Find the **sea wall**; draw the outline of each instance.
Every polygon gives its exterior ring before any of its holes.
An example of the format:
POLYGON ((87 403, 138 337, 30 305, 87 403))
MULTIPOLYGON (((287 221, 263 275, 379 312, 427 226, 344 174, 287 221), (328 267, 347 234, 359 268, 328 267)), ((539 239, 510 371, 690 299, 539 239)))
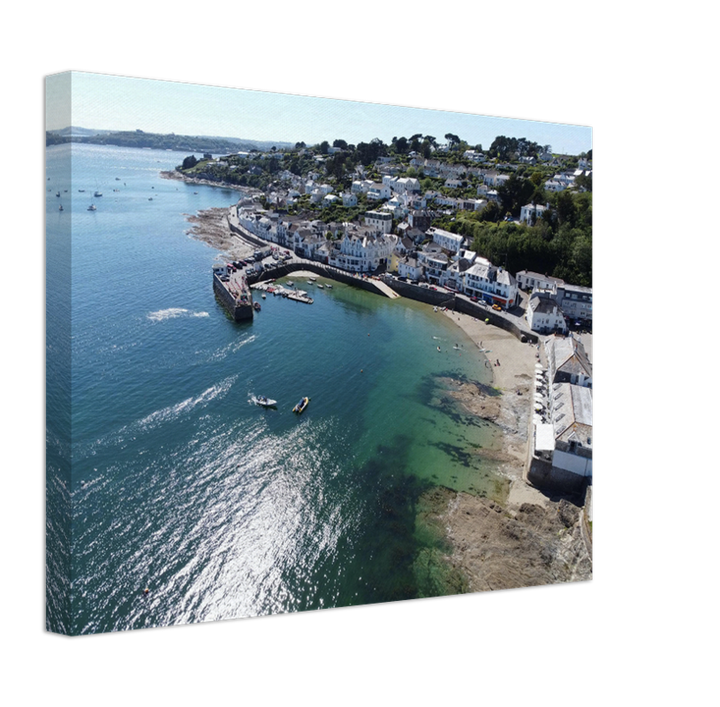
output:
POLYGON ((455 311, 483 320, 489 319, 489 324, 503 329, 511 333, 519 339, 530 342, 534 344, 538 342, 538 336, 526 328, 517 324, 506 314, 494 310, 489 306, 473 302, 463 297, 448 293, 430 289, 392 278, 385 278, 386 284, 404 297, 436 306, 445 306, 455 311))

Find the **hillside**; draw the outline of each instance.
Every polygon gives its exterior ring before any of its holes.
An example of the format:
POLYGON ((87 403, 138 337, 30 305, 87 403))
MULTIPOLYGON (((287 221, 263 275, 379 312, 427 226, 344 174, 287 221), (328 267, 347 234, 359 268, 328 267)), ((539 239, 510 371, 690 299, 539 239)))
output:
POLYGON ((55 144, 68 141, 95 144, 101 144, 140 148, 147 148, 221 154, 226 154, 241 151, 257 150, 264 151, 276 147, 288 146, 290 143, 249 140, 237 138, 206 136, 195 136, 151 133, 140 130, 125 131, 96 130, 73 126, 46 132, 46 144, 55 144))

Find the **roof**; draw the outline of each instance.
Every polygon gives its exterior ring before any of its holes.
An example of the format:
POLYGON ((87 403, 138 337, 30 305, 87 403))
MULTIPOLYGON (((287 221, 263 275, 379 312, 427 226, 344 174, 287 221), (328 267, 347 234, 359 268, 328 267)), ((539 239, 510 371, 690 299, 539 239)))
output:
POLYGON ((557 304, 555 300, 550 298, 534 295, 530 298, 529 305, 530 309, 535 313, 551 314, 557 309, 557 304))
POLYGON ((554 384, 551 391, 552 403, 552 417, 555 440, 569 442, 575 442, 585 447, 592 448, 593 402, 592 389, 567 383, 554 384))
POLYGON ((582 343, 573 337, 549 337, 545 343, 551 376, 553 380, 558 370, 571 374, 581 374, 592 377, 592 368, 582 343))

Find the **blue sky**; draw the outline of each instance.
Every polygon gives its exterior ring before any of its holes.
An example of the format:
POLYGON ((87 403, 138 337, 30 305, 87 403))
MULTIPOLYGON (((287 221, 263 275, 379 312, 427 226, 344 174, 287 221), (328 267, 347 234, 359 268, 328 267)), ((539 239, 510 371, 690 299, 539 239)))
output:
POLYGON ((453 133, 472 145, 481 144, 486 150, 496 136, 523 137, 543 145, 550 144, 554 151, 575 154, 592 149, 592 130, 588 127, 466 114, 433 109, 405 107, 174 82, 75 72, 48 77, 46 107, 47 129, 59 129, 68 126, 68 119, 73 126, 96 129, 129 130, 141 129, 148 132, 222 136, 260 140, 315 143, 343 139, 350 143, 367 142, 377 137, 388 144, 394 136, 432 135, 442 142, 446 133, 453 133), (72 87, 72 106, 67 105, 68 84, 72 87))

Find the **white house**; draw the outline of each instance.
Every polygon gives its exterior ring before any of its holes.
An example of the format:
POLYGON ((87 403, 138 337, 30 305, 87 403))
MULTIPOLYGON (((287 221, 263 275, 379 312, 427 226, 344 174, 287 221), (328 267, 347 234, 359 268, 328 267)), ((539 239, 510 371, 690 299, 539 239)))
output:
POLYGON ((373 228, 359 226, 355 224, 346 224, 346 231, 339 244, 335 244, 328 258, 329 264, 344 270, 355 272, 369 272, 386 265, 391 256, 397 242, 397 236, 379 233, 373 228))
POLYGON ((356 194, 363 193, 367 193, 369 189, 373 187, 374 182, 371 180, 356 180, 352 182, 351 189, 351 193, 356 194))
POLYGON ((423 266, 426 279, 431 283, 440 284, 445 277, 445 273, 450 265, 450 259, 443 251, 439 244, 433 242, 424 246, 422 250, 418 252, 418 263, 423 266))
POLYGON ((552 180, 548 180, 544 183, 544 187, 546 191, 554 192, 558 192, 563 191, 566 187, 566 185, 555 179, 550 179, 552 180))
POLYGON ((520 221, 528 224, 533 225, 542 217, 543 213, 547 210, 547 206, 535 204, 528 204, 521 207, 520 216, 520 221))
POLYGON ((422 279, 424 274, 422 265, 418 261, 416 257, 406 256, 398 261, 398 273, 400 277, 405 277, 411 280, 416 281, 422 279))
POLYGON ((464 242, 464 237, 436 227, 431 227, 427 230, 426 234, 432 238, 433 242, 437 243, 441 248, 454 254, 458 254, 461 249, 464 242))
POLYGON ((558 286, 565 283, 562 279, 540 274, 532 271, 523 270, 516 273, 517 286, 523 289, 534 289, 551 290, 555 292, 558 286))
POLYGON ((535 291, 530 298, 526 313, 526 317, 530 330, 544 334, 548 334, 557 331, 562 332, 566 332, 566 325, 565 320, 554 298, 545 293, 535 291))
POLYGON ((392 214, 381 211, 369 211, 364 214, 365 225, 384 234, 389 234, 392 229, 392 214))
POLYGON ((386 200, 391 197, 392 191, 388 185, 375 182, 366 192, 368 200, 386 200))
POLYGON ((505 309, 515 306, 518 294, 516 281, 512 275, 503 268, 494 266, 486 258, 476 257, 474 263, 461 275, 461 290, 467 295, 481 299, 491 304, 497 304, 505 309))
POLYGON ((468 149, 463 153, 463 157, 472 161, 480 163, 485 161, 486 159, 485 155, 481 152, 472 149, 468 149))
POLYGON ((406 177, 396 177, 389 175, 385 175, 382 180, 383 184, 390 186, 391 190, 399 194, 403 194, 416 193, 420 191, 420 184, 418 179, 406 177))
POLYGON ((343 193, 342 198, 343 202, 343 206, 348 207, 352 207, 357 206, 357 198, 356 194, 350 193, 343 193))

